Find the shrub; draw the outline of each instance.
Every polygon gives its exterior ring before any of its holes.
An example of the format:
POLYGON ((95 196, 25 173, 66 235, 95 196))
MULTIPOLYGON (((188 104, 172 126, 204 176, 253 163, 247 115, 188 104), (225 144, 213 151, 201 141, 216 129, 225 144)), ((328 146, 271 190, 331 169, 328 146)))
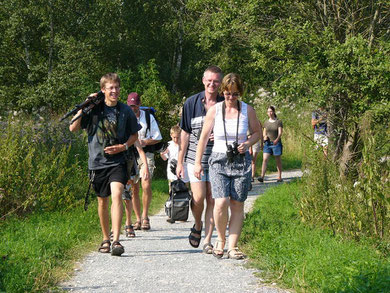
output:
POLYGON ((74 205, 77 200, 83 197, 87 184, 86 170, 87 166, 87 152, 86 145, 81 138, 71 134, 65 124, 60 124, 48 119, 36 120, 29 116, 21 114, 17 116, 10 115, 7 122, 1 123, 0 155, 3 159, 0 169, 0 214, 2 218, 9 213, 21 214, 27 212, 42 210, 55 210, 59 208, 68 208, 74 205))

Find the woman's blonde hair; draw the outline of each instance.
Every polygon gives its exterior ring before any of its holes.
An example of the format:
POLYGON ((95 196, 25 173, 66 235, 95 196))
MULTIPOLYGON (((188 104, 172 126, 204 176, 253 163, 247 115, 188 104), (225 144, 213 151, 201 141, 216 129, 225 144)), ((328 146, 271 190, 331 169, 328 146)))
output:
POLYGON ((223 94, 223 91, 230 91, 233 85, 236 86, 236 87, 239 92, 241 97, 243 95, 244 89, 242 81, 239 75, 235 73, 229 73, 223 78, 222 83, 220 89, 220 93, 223 94))

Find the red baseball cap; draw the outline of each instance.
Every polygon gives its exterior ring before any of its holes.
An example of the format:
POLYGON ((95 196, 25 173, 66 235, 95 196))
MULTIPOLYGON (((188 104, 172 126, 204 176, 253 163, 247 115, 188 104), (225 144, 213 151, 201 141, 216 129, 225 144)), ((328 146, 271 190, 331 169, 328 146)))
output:
POLYGON ((127 103, 129 106, 132 105, 140 105, 141 102, 140 97, 137 92, 133 92, 129 94, 127 99, 127 103))

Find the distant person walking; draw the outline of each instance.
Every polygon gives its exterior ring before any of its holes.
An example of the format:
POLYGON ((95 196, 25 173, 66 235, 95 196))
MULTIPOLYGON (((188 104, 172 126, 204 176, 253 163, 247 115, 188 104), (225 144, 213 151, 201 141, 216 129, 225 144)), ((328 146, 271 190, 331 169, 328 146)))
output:
MULTIPOLYGON (((82 128, 87 130, 88 134, 88 147, 89 155, 88 166, 90 174, 90 179, 98 199, 98 212, 103 236, 103 240, 98 251, 102 253, 110 253, 113 255, 119 256, 124 252, 124 248, 119 241, 123 210, 122 201, 122 195, 128 176, 125 160, 125 153, 131 145, 133 145, 138 138, 138 131, 140 127, 134 114, 128 106, 118 101, 120 92, 120 80, 118 75, 114 73, 108 73, 101 78, 100 83, 101 90, 104 95, 104 101, 93 108, 90 112, 70 125, 69 130, 74 132, 82 128), (108 208, 110 194, 112 199, 111 212, 111 216, 113 235, 113 242, 111 247, 109 232, 110 234, 108 208)), ((77 115, 82 114, 80 109, 77 115)))
POLYGON ((237 245, 241 233, 244 216, 244 203, 247 198, 249 188, 251 184, 251 157, 249 153, 249 148, 260 139, 260 124, 252 107, 237 99, 244 93, 243 84, 238 74, 230 73, 223 78, 221 88, 225 101, 212 106, 207 113, 199 142, 197 148, 194 170, 194 174, 197 178, 201 178, 204 172, 201 160, 208 141, 213 131, 214 143, 209 161, 212 195, 215 200, 214 215, 218 238, 213 249, 213 255, 218 258, 223 257, 226 240, 226 230, 228 225, 229 233, 228 258, 241 259, 245 257, 237 245), (249 129, 250 138, 246 135, 249 129), (230 209, 230 221, 229 218, 229 207, 230 209))
POLYGON ((317 146, 321 146, 323 149, 324 155, 327 156, 328 140, 328 115, 326 110, 324 106, 322 104, 318 109, 312 112, 312 118, 311 123, 314 130, 314 140, 316 144, 317 142, 317 146))
POLYGON ((215 104, 225 99, 217 94, 222 80, 223 74, 221 69, 216 66, 210 66, 205 70, 202 80, 204 87, 203 91, 188 98, 183 106, 182 115, 180 125, 182 129, 181 136, 181 140, 176 173, 178 178, 185 178, 185 172, 184 164, 187 164, 187 174, 189 178, 193 197, 191 201, 191 207, 195 222, 189 236, 189 242, 191 246, 196 248, 200 246, 203 222, 202 221, 202 215, 204 208, 204 202, 206 198, 205 223, 205 235, 203 248, 203 252, 207 254, 212 254, 212 249, 211 238, 214 227, 213 212, 214 204, 214 200, 211 195, 211 189, 209 173, 208 171, 209 167, 208 161, 214 142, 213 134, 211 135, 202 157, 203 176, 199 178, 194 176, 194 169, 196 149, 204 123, 204 118, 208 110, 215 104))
POLYGON ((269 119, 264 122, 263 131, 264 146, 263 149, 263 155, 262 172, 260 177, 258 177, 258 181, 263 182, 267 167, 268 161, 271 155, 273 155, 275 159, 278 173, 278 177, 277 182, 282 182, 282 163, 281 158, 283 147, 281 138, 283 131, 283 125, 282 121, 278 119, 275 110, 274 106, 269 106, 267 110, 267 114, 269 119))
POLYGON ((146 155, 142 148, 137 140, 134 144, 136 151, 132 147, 131 151, 134 152, 132 162, 127 161, 128 165, 127 168, 129 176, 129 179, 125 187, 122 195, 125 205, 125 213, 126 217, 125 224, 125 233, 126 237, 131 238, 136 237, 135 233, 134 228, 132 224, 132 217, 131 219, 133 209, 132 198, 132 184, 138 184, 140 179, 143 180, 148 180, 150 175, 149 174, 149 168, 143 168, 140 173, 137 163, 137 157, 135 152, 138 152, 139 157, 144 165, 147 166, 147 160, 146 155))
POLYGON ((151 183, 155 167, 154 152, 148 152, 145 147, 155 144, 162 140, 162 137, 157 122, 153 116, 140 109, 141 103, 141 99, 137 92, 133 92, 128 95, 127 103, 134 112, 141 127, 138 133, 138 140, 140 144, 144 149, 147 159, 147 166, 144 165, 141 159, 138 159, 138 165, 142 173, 143 168, 149 168, 149 178, 141 178, 142 190, 142 199, 143 209, 141 218, 141 211, 139 193, 140 186, 139 182, 132 182, 132 191, 133 195, 132 200, 134 210, 136 217, 136 221, 134 225, 134 230, 151 230, 150 221, 148 216, 149 208, 152 198, 152 194, 151 183), (148 125, 146 115, 150 115, 150 128, 148 125))

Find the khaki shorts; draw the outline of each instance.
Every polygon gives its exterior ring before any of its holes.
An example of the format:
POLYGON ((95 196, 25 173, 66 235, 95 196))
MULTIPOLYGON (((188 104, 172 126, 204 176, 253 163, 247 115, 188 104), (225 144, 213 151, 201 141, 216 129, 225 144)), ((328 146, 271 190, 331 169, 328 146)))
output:
MULTIPOLYGON (((149 171, 150 179, 152 179, 155 168, 155 164, 154 153, 145 153, 145 154, 147 158, 147 162, 149 171)), ((140 173, 141 175, 144 165, 140 157, 139 159, 138 157, 137 162, 139 167, 140 173)))

